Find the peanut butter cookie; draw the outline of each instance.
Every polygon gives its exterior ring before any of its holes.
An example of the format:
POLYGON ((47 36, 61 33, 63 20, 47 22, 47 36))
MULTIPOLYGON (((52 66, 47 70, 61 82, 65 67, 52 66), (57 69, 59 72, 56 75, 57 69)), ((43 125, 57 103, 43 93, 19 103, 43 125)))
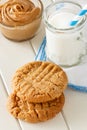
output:
POLYGON ((17 70, 13 78, 12 82, 12 86, 13 88, 16 92, 18 97, 22 98, 20 99, 25 99, 29 101, 30 102, 37 103, 50 101, 56 98, 58 98, 65 89, 67 86, 67 81, 68 83, 67 77, 64 71, 57 65, 53 63, 49 62, 46 62, 36 61, 27 64, 17 70))
POLYGON ((62 110, 65 100, 63 93, 58 99, 55 99, 51 101, 43 103, 29 103, 28 101, 24 100, 23 100, 17 96, 15 92, 9 96, 8 101, 7 108, 8 106, 8 111, 16 118, 21 119, 25 121, 33 123, 45 121, 50 119, 56 116, 56 114, 60 112, 62 110))

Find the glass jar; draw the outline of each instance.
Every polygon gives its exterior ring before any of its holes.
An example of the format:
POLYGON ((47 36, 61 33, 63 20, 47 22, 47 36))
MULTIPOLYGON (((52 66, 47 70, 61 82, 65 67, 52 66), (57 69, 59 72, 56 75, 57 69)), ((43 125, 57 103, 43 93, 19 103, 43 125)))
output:
POLYGON ((0 8, 1 13, 0 14, 0 28, 2 33, 6 38, 16 41, 21 41, 29 39, 36 35, 36 33, 40 25, 42 19, 43 5, 41 1, 41 0, 14 0, 16 1, 12 0, 10 0, 5 2, 4 3, 0 8))
POLYGON ((46 30, 46 41, 47 39, 46 48, 46 53, 48 60, 53 61, 53 62, 62 66, 72 66, 77 64, 81 62, 83 56, 86 55, 86 42, 85 42, 87 38, 86 33, 86 26, 87 16, 85 15, 83 16, 76 26, 72 26, 71 28, 70 24, 71 20, 75 17, 82 8, 82 6, 74 2, 66 1, 61 1, 53 3, 46 8, 44 12, 44 19, 46 30))

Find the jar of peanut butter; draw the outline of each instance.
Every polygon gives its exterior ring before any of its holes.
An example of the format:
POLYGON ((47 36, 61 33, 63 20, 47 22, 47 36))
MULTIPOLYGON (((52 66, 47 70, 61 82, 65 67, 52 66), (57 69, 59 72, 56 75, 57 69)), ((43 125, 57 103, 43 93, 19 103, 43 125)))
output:
POLYGON ((8 1, 7 1, 3 4, 0 6, 0 28, 3 35, 9 39, 17 41, 21 41, 29 39, 33 37, 36 33, 40 25, 42 17, 43 6, 41 1, 39 0, 10 0, 8 1))

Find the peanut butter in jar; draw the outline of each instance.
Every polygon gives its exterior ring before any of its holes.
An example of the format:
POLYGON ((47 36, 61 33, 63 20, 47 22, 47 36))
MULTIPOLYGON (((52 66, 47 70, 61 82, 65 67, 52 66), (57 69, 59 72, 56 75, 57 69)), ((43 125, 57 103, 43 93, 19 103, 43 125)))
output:
POLYGON ((40 25, 42 17, 43 6, 40 0, 31 0, 33 1, 29 0, 10 0, 4 3, 4 4, 0 6, 0 23, 1 23, 0 25, 2 34, 6 37, 12 40, 19 41, 26 40, 32 38, 36 33, 40 25))

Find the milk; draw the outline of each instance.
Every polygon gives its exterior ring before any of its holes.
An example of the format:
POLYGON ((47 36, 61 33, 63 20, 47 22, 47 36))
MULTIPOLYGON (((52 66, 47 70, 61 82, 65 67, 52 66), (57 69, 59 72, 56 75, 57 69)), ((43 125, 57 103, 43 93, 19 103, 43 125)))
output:
POLYGON ((67 12, 62 12, 58 13, 55 13, 48 18, 48 23, 56 30, 54 31, 49 28, 46 28, 46 37, 47 41, 46 48, 47 57, 54 62, 61 65, 70 66, 76 64, 80 61, 81 57, 86 54, 86 45, 84 41, 83 43, 84 35, 83 29, 77 30, 73 32, 69 31, 65 32, 58 32, 58 31, 56 32, 57 29, 62 29, 67 30, 65 29, 70 29, 70 28, 69 24, 71 20, 75 17, 75 14, 67 12))

